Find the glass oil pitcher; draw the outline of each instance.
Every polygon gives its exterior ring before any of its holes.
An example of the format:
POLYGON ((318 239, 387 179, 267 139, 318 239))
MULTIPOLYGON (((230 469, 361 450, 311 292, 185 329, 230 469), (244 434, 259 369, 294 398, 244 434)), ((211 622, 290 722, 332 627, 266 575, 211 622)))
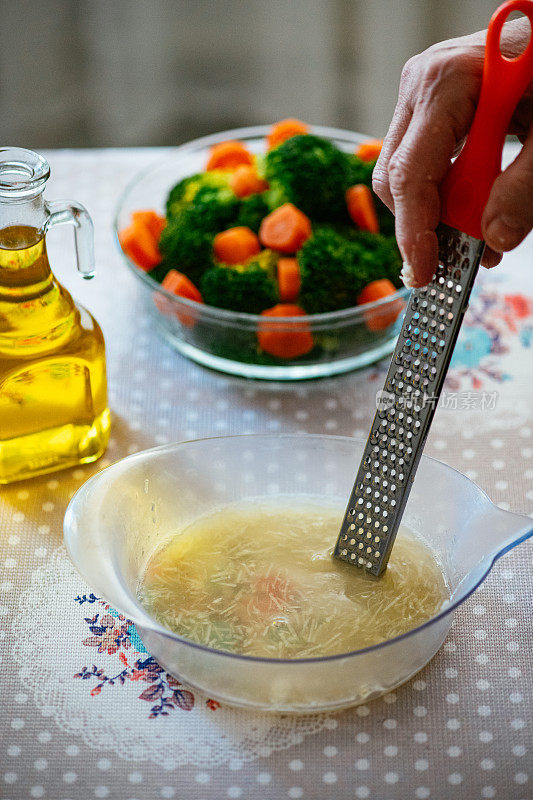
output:
POLYGON ((107 397, 104 340, 98 324, 86 310, 76 304, 52 274, 46 251, 46 234, 53 225, 68 223, 74 226, 77 266, 85 278, 93 277, 94 263, 92 221, 82 205, 62 201, 46 202, 42 195, 49 173, 49 166, 45 159, 32 151, 16 148, 0 148, 0 485, 96 460, 103 454, 108 441, 110 421, 107 397))

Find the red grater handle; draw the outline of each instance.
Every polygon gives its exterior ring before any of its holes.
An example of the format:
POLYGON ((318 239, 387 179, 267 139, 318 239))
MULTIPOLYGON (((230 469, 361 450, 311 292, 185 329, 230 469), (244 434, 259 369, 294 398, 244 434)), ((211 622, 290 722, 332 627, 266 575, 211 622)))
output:
POLYGON ((517 105, 533 77, 533 32, 525 50, 518 57, 511 59, 503 56, 500 49, 500 38, 503 24, 511 12, 518 11, 528 17, 533 31, 533 0, 509 0, 499 7, 492 17, 488 27, 480 97, 470 131, 462 151, 451 167, 441 186, 441 220, 448 225, 478 239, 482 239, 481 218, 493 184, 500 172, 503 146, 511 117, 517 105))

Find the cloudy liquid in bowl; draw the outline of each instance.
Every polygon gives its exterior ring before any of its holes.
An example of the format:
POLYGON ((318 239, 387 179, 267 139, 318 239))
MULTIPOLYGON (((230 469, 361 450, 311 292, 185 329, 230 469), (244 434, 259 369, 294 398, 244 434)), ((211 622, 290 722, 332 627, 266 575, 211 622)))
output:
POLYGON ((331 508, 286 507, 235 505, 199 519, 178 533, 151 557, 139 586, 139 599, 150 615, 165 627, 194 642, 230 652, 273 658, 303 658, 337 654, 368 647, 406 632, 434 616, 450 596, 443 573, 428 546, 405 528, 400 529, 387 570, 381 580, 375 581, 348 564, 332 558, 331 553, 338 533, 341 513, 331 508))

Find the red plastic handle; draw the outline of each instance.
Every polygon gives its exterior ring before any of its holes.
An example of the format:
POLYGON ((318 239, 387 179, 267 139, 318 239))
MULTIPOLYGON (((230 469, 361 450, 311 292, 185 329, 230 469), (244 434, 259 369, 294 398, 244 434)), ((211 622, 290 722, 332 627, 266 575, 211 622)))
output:
POLYGON ((443 222, 481 240, 481 218, 494 181, 501 171, 502 150, 511 117, 519 101, 533 77, 533 32, 524 52, 512 60, 503 56, 500 49, 501 28, 511 12, 519 11, 528 17, 533 31, 533 0, 508 0, 493 14, 488 28, 480 98, 469 134, 461 153, 451 167, 441 186, 441 218, 443 222))

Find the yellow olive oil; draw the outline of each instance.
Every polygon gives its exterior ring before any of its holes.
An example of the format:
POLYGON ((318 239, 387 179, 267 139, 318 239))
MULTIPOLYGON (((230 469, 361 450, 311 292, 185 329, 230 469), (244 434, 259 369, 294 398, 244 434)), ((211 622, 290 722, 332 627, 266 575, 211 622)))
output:
POLYGON ((76 305, 69 294, 57 281, 51 271, 47 255, 45 238, 37 228, 25 225, 10 225, 0 230, 0 483, 6 483, 96 460, 105 450, 109 435, 110 419, 107 396, 104 339, 98 324, 86 310, 76 305))

